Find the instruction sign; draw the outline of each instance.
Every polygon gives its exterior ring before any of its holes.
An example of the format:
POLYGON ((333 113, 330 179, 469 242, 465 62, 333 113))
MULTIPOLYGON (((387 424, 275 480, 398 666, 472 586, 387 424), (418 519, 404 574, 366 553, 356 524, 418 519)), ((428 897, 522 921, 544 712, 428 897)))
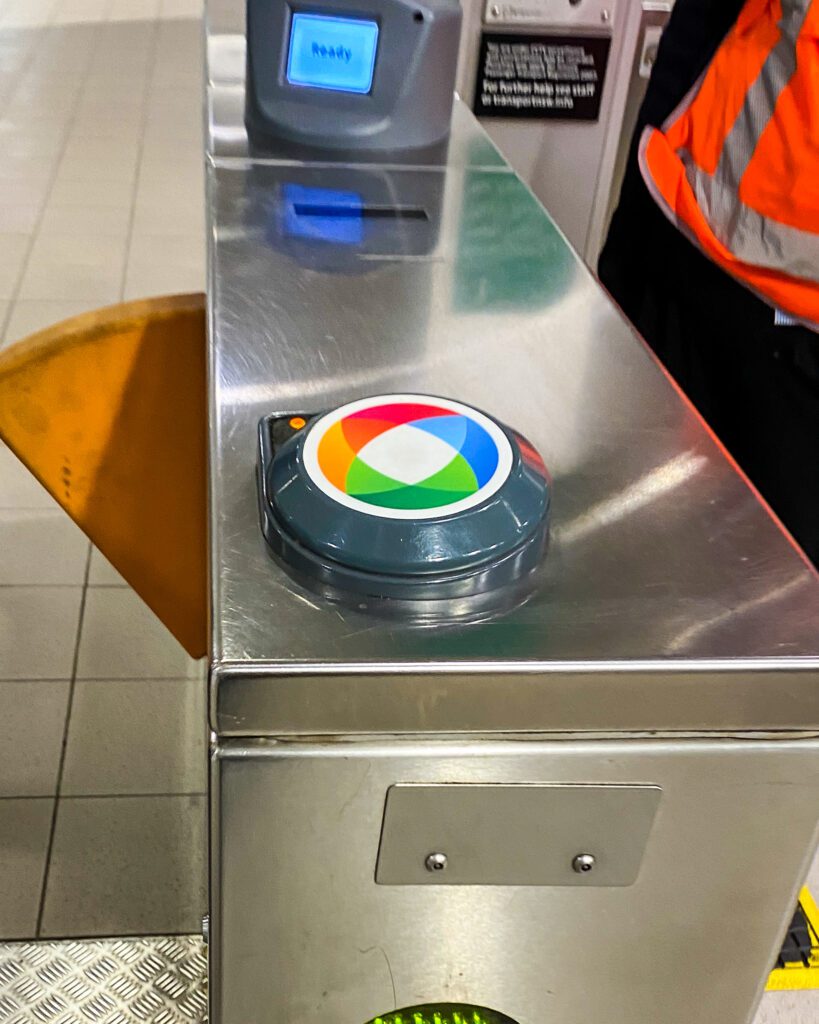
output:
POLYGON ((608 36, 587 36, 523 35, 484 32, 481 38, 477 82, 473 109, 477 116, 491 117, 542 119, 555 118, 593 121, 598 120, 611 40, 608 36))

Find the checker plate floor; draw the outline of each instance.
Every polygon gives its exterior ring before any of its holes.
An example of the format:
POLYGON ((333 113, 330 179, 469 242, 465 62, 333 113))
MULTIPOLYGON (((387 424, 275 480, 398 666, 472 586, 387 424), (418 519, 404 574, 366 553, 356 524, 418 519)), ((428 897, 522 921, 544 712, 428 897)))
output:
POLYGON ((207 966, 206 947, 198 936, 0 943, 0 1024, 201 1024, 207 1020, 207 966))

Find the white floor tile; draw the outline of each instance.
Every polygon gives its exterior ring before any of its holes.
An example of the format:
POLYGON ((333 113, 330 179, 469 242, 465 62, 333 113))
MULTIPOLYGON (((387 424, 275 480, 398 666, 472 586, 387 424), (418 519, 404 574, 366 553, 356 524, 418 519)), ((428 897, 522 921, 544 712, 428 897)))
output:
POLYGON ((70 135, 70 140, 84 140, 88 139, 121 142, 119 141, 138 143, 142 136, 143 128, 141 112, 136 112, 131 119, 115 118, 89 118, 77 119, 71 124, 70 135))
POLYGON ((16 154, 0 151, 0 177, 8 179, 18 179, 30 182, 46 184, 50 181, 59 158, 57 152, 48 155, 38 154, 16 154))
POLYGON ((162 0, 161 7, 161 17, 167 19, 191 19, 201 17, 203 10, 204 0, 162 0))
POLYGON ((40 585, 83 585, 90 543, 82 532, 64 512, 48 509, 28 509, 24 510, 0 510, 0 586, 35 584, 40 585))
POLYGON ((31 103, 38 104, 47 102, 52 104, 57 108, 64 103, 69 105, 75 101, 82 87, 82 78, 75 73, 67 73, 46 68, 40 67, 28 70, 20 79, 13 100, 26 100, 31 103))
POLYGON ((49 202, 54 205, 110 206, 121 207, 128 206, 131 202, 133 187, 128 181, 104 179, 97 177, 92 181, 71 176, 63 176, 58 173, 49 197, 49 202))
POLYGON ((15 28, 23 28, 33 26, 39 26, 48 22, 51 12, 56 6, 55 0, 7 0, 2 12, 2 23, 4 27, 15 28))
POLYGON ((115 586, 128 587, 127 582, 107 559, 101 553, 98 549, 92 548, 89 573, 89 584, 93 586, 115 586))
POLYGON ((73 700, 61 794, 65 796, 97 795, 203 793, 206 788, 205 724, 207 719, 206 688, 197 678, 167 680, 81 680, 77 682, 73 700))
POLYGON ((30 236, 22 234, 5 234, 0 236, 0 299, 8 299, 13 297, 21 275, 26 255, 30 245, 30 236))
POLYGON ((6 116, 18 118, 23 116, 49 118, 62 117, 69 120, 74 110, 77 102, 76 96, 69 93, 40 93, 16 90, 6 108, 6 116))
POLYGON ((195 664, 155 615, 132 590, 124 588, 89 587, 79 652, 78 678, 104 679, 109 678, 177 678, 191 675, 195 669, 195 664))
POLYGON ((4 205, 17 205, 42 208, 49 191, 49 183, 45 180, 30 181, 23 178, 4 178, 0 172, 0 196, 4 205))
POLYGON ((130 207, 59 204, 48 203, 44 211, 39 231, 43 235, 57 234, 96 235, 108 235, 124 239, 128 234, 131 217, 130 207))
POLYGON ((53 15, 53 23, 57 25, 68 25, 86 23, 90 22, 95 23, 104 19, 107 6, 107 0, 62 0, 53 15))
POLYGON ((71 677, 82 594, 81 587, 18 586, 5 588, 0 593, 0 679, 63 679, 71 677))
POLYGON ((144 103, 141 91, 131 95, 123 95, 111 96, 103 94, 90 94, 79 99, 76 109, 77 118, 83 119, 88 117, 111 118, 121 117, 126 120, 131 120, 142 115, 144 103))
POLYGON ((152 50, 155 42, 158 26, 154 23, 141 20, 123 23, 119 21, 110 22, 101 27, 99 37, 101 45, 97 55, 105 53, 124 54, 130 54, 146 52, 152 50))
POLYGON ((151 52, 149 48, 130 48, 123 49, 111 48, 102 44, 94 56, 89 66, 91 73, 96 74, 115 73, 118 69, 123 74, 133 74, 143 77, 148 73, 151 63, 151 52))
POLYGON ((23 464, 6 445, 0 442, 0 508, 6 509, 29 508, 56 508, 60 507, 23 464))
POLYGON ((145 141, 158 140, 166 138, 184 139, 196 145, 201 153, 204 145, 203 140, 204 135, 202 119, 196 120, 187 118, 183 121, 158 122, 154 119, 147 120, 145 127, 145 141))
POLYGON ((771 992, 764 995, 758 1012, 753 1024, 816 1024, 819 1019, 819 991, 800 991, 798 992, 771 992))
POLYGON ((204 177, 205 169, 204 159, 200 153, 195 151, 191 143, 187 142, 187 151, 174 158, 147 156, 143 159, 140 165, 140 180, 146 182, 152 182, 159 186, 171 176, 181 183, 194 183, 199 179, 204 177))
POLYGON ((14 304, 2 345, 11 344, 29 335, 93 308, 97 305, 92 301, 81 301, 19 300, 14 304))
MULTIPOLYGON (((95 139, 69 137, 63 155, 63 162, 86 163, 96 169, 103 167, 107 170, 111 160, 128 165, 133 173, 139 157, 139 140, 131 136, 121 135, 115 138, 95 139)), ((114 177, 106 174, 106 179, 114 177)))
POLYGON ((60 26, 59 32, 63 34, 49 45, 37 47, 35 57, 29 68, 31 72, 55 72, 63 74, 73 74, 82 79, 90 63, 93 51, 93 40, 89 39, 87 43, 76 37, 80 34, 75 30, 70 37, 66 34, 66 26, 60 26))
MULTIPOLYGON (((65 730, 70 680, 26 680, 0 682, 0 798, 52 796, 56 793, 58 769, 65 730)), ((4 841, 0 835, 0 847, 4 841)))
POLYGON ((35 242, 19 292, 20 299, 63 299, 75 301, 92 301, 98 304, 115 302, 119 298, 125 254, 124 242, 120 238, 97 235, 55 235, 40 236, 35 242))
POLYGON ((204 237, 198 235, 157 237, 141 236, 133 238, 126 271, 125 299, 172 293, 181 293, 204 290, 206 273, 205 266, 206 257, 204 237))
MULTIPOLYGON (((131 187, 136 179, 136 168, 134 158, 127 154, 120 154, 114 146, 105 160, 95 158, 81 152, 64 155, 60 162, 58 172, 63 179, 75 178, 93 185, 95 180, 102 179, 109 181, 121 181, 131 187)), ((83 140, 90 144, 103 142, 108 140, 83 140)))
POLYGON ((133 232, 135 236, 187 235, 201 238, 204 245, 205 231, 205 218, 204 209, 196 204, 184 202, 179 204, 157 205, 150 203, 137 203, 134 212, 133 232))
POLYGON ((9 205, 0 202, 0 233, 9 234, 32 234, 36 228, 41 215, 41 205, 21 205, 17 204, 9 205))
POLYGON ((36 50, 35 44, 39 43, 42 33, 38 30, 16 29, 8 27, 3 21, 3 8, 0 6, 0 73, 15 85, 31 60, 36 50))
POLYGON ((3 153, 18 156, 43 156, 48 157, 58 155, 62 148, 66 133, 66 123, 60 119, 32 122, 24 118, 17 120, 4 117, 0 119, 0 148, 3 153))
POLYGON ((187 94, 197 94, 201 97, 204 87, 204 63, 192 67, 188 64, 182 64, 178 62, 156 62, 151 72, 150 91, 152 93, 162 90, 165 94, 169 91, 174 92, 178 90, 187 94))
POLYGON ((140 206, 170 210, 183 207, 191 211, 204 209, 205 197, 204 167, 200 167, 195 175, 191 175, 186 181, 175 178, 170 181, 155 176, 147 177, 141 174, 136 191, 136 207, 140 206))
POLYGON ((113 0, 108 12, 108 20, 113 21, 128 21, 151 20, 158 16, 160 4, 160 0, 113 0))
POLYGON ((40 893, 48 851, 54 803, 53 799, 15 799, 0 801, 0 876, 3 881, 0 891, 0 934, 5 939, 30 938, 36 931, 40 893))

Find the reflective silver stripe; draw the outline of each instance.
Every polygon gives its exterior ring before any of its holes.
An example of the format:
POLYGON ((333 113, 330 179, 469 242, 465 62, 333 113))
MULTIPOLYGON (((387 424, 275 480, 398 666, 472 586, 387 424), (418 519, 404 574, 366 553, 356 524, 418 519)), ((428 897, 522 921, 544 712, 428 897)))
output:
POLYGON ((782 0, 782 17, 778 25, 781 35, 765 61, 759 75, 747 92, 743 106, 726 138, 716 171, 712 176, 697 167, 687 149, 681 148, 677 151, 703 214, 718 240, 739 260, 759 267, 783 272, 794 277, 819 283, 819 235, 783 223, 763 215, 741 202, 738 193, 741 181, 751 161, 760 137, 773 116, 776 103, 796 71, 796 43, 813 0, 782 0))
POLYGON ((819 283, 819 234, 799 229, 767 217, 741 202, 735 190, 731 187, 722 183, 693 164, 687 152, 679 152, 687 178, 695 194, 698 204, 715 236, 737 259, 752 265, 785 273, 792 277, 819 283))
MULTIPOLYGON (((647 150, 651 135, 656 129, 648 125, 643 131, 638 148, 638 161, 642 177, 650 194, 665 217, 699 250, 704 251, 695 233, 669 204, 655 182, 648 163, 647 150)), ((736 281, 773 308, 778 307, 776 303, 767 295, 738 274, 732 274, 729 267, 721 267, 724 271, 734 277, 736 281)), ((797 316, 797 323, 819 334, 819 323, 797 316)), ((706 253, 707 258, 712 258, 706 253)))
POLYGON ((766 59, 757 78, 749 88, 742 107, 724 143, 720 160, 715 175, 727 185, 732 184, 736 192, 751 160, 761 135, 773 115, 776 104, 796 71, 796 43, 811 5, 811 0, 782 0, 783 13, 778 25, 781 35, 766 59))

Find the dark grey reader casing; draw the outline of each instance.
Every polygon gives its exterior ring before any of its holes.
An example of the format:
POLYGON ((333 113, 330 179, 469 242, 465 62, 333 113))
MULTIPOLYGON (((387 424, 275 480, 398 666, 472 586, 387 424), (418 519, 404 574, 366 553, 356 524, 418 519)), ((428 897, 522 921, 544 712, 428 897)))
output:
POLYGON ((258 146, 282 140, 321 149, 363 151, 398 151, 422 149, 440 142, 449 134, 462 14, 458 0, 323 0, 314 3, 301 0, 247 0, 247 61, 246 124, 251 141, 258 146), (375 20, 380 27, 371 91, 364 95, 288 84, 286 74, 292 15, 295 11, 375 20))

